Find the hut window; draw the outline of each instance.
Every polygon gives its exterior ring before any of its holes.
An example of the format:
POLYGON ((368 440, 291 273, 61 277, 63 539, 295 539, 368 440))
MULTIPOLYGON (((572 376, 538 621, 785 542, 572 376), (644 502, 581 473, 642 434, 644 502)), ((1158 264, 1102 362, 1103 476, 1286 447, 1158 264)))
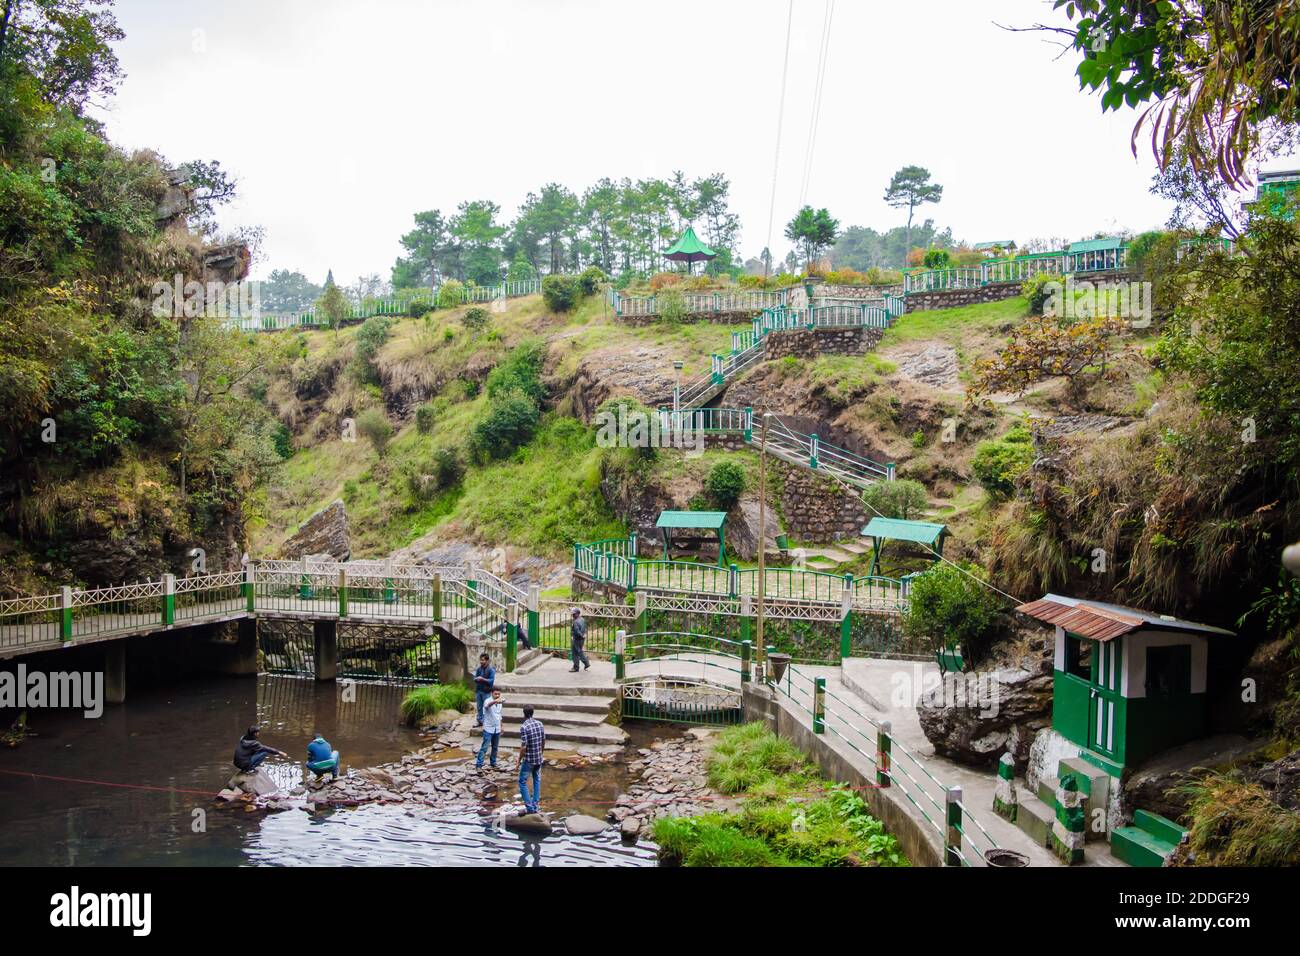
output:
POLYGON ((1092 680, 1092 658, 1094 642, 1071 635, 1066 635, 1066 669, 1068 673, 1086 680, 1092 680))
POLYGON ((1191 663, 1191 645, 1174 645, 1176 646, 1152 647, 1147 649, 1145 689, 1147 698, 1168 698, 1190 694, 1191 663))

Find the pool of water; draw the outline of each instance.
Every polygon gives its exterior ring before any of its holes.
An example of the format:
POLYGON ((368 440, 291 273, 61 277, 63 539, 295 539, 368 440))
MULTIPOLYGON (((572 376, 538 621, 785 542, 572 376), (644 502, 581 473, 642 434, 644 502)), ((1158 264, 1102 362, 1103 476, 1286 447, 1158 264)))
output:
MULTIPOLYGON (((496 827, 494 819, 468 807, 446 810, 376 804, 309 815, 300 811, 270 814, 214 805, 213 797, 235 771, 230 761, 236 742, 250 722, 263 724, 262 740, 297 759, 267 764, 281 785, 299 782, 306 743, 318 730, 341 752, 346 766, 360 768, 395 760, 420 745, 420 738, 395 720, 404 687, 358 683, 355 702, 344 702, 335 684, 263 674, 255 678, 204 678, 134 694, 96 720, 59 712, 36 712, 30 722, 36 734, 14 749, 0 749, 0 865, 140 865, 227 866, 250 865, 539 865, 602 866, 655 865, 654 848, 622 846, 613 830, 600 837, 551 836, 541 840, 496 827)), ((602 818, 624 785, 625 769, 618 763, 543 772, 543 806, 558 813, 585 812, 602 818)), ((669 728, 635 729, 629 753, 657 736, 672 736, 669 728)), ((518 796, 503 782, 502 798, 518 796)))

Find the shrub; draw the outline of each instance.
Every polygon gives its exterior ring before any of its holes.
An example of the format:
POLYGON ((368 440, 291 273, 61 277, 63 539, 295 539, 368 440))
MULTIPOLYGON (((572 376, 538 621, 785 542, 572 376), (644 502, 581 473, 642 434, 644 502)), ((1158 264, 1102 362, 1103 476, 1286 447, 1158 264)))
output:
POLYGON ((387 445, 393 434, 393 429, 384 412, 378 408, 368 408, 360 413, 356 419, 356 427, 359 433, 365 436, 371 443, 379 457, 384 457, 387 445))
POLYGON ((993 496, 1007 497, 1014 493, 1017 479, 1032 465, 1035 455, 1029 430, 1024 424, 1017 424, 1000 439, 979 443, 972 459, 972 472, 981 485, 993 496))
POLYGON ((911 443, 914 449, 920 450, 924 448, 927 442, 925 434, 923 430, 919 429, 911 435, 911 443))
POLYGON ((656 294, 656 310, 661 322, 674 325, 682 322, 688 313, 684 296, 680 289, 673 287, 656 294))
POLYGON ((349 504, 353 503, 357 499, 359 492, 359 486, 356 480, 352 479, 347 479, 344 483, 342 491, 342 496, 345 503, 349 504))
POLYGON ((942 561, 911 580, 906 625, 910 633, 947 646, 961 645, 970 656, 978 656, 993 626, 999 605, 996 595, 984 586, 982 570, 970 565, 959 567, 942 561))
POLYGON ((482 460, 504 458, 531 439, 540 420, 540 412, 536 403, 521 391, 509 391, 492 399, 486 415, 471 428, 471 444, 477 456, 482 460))
POLYGON ((951 256, 947 250, 939 249, 930 249, 925 252, 922 263, 926 269, 941 269, 945 268, 950 264, 951 256))
POLYGON ((437 301, 438 308, 443 309, 453 308, 462 304, 465 300, 464 285, 459 280, 449 279, 442 283, 438 290, 437 301))
POLYGON ((651 277, 649 283, 652 292, 657 293, 672 286, 676 286, 682 282, 684 277, 681 273, 675 272, 658 272, 651 277))
POLYGON ((454 710, 465 713, 472 706, 474 699, 474 692, 465 684, 453 683, 418 687, 410 691, 401 702, 400 715, 403 722, 410 726, 417 724, 422 718, 435 715, 443 710, 454 710))
POLYGON ((428 460, 421 463, 414 463, 406 467, 404 474, 410 500, 414 502, 425 501, 440 492, 453 487, 462 479, 464 468, 459 451, 455 446, 436 448, 428 460))
POLYGON ((462 319, 462 322, 466 328, 476 335, 480 333, 487 328, 491 320, 490 315, 486 309, 479 307, 473 307, 466 311, 462 319))
POLYGON ((928 497, 925 487, 919 482, 908 479, 891 481, 878 481, 871 485, 864 491, 862 496, 869 509, 888 518, 910 520, 921 514, 928 506, 928 497))
POLYGON ((589 296, 595 294, 608 279, 604 272, 596 266, 590 266, 577 277, 583 296, 589 296))
POLYGON ((436 410, 431 403, 425 403, 417 408, 415 419, 416 423, 417 432, 422 435, 426 435, 432 432, 436 421, 436 410))
POLYGON ((745 472, 737 463, 730 461, 720 461, 712 467, 704 483, 704 490, 712 504, 720 511, 728 511, 737 504, 745 488, 745 472))
POLYGON ((282 459, 290 458, 294 453, 293 438, 290 429, 281 422, 277 422, 272 433, 272 439, 276 453, 282 459))
POLYGON ((426 300, 420 299, 411 302, 407 308, 407 313, 414 318, 421 318, 433 309, 432 303, 426 300))
POLYGON ((1042 272, 1036 274, 1022 283, 1022 294, 1026 297, 1029 311, 1033 315, 1041 316, 1047 303, 1054 291, 1060 284, 1061 280, 1060 276, 1048 273, 1042 272))
POLYGON ((546 395, 541 379, 541 371, 545 361, 547 347, 543 339, 529 338, 519 343, 488 375, 486 385, 489 398, 495 398, 510 391, 519 391, 538 405, 546 395))
POLYGON ((1268 867, 1294 867, 1300 864, 1300 814, 1288 810, 1275 801, 1265 789, 1257 784, 1244 782, 1236 773, 1212 773, 1199 780, 1176 788, 1176 792, 1191 798, 1189 838, 1190 845, 1200 858, 1197 862, 1202 865, 1268 867))
POLYGON ((577 277, 556 274, 546 276, 542 282, 542 293, 544 302, 548 309, 554 312, 561 313, 571 311, 578 302, 581 296, 581 286, 577 277))

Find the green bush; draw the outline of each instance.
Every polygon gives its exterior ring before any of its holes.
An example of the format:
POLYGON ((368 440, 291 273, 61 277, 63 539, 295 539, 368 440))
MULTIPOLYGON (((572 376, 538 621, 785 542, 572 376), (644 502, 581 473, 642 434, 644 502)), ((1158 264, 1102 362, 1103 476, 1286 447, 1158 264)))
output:
POLYGON ((415 419, 416 423, 417 432, 422 435, 430 434, 433 430, 436 422, 437 412, 432 403, 426 402, 417 408, 415 419))
POLYGON ((420 299, 411 302, 407 308, 407 313, 414 318, 420 318, 432 311, 433 307, 432 303, 426 300, 420 299))
POLYGON ((604 283, 609 279, 602 270, 595 266, 590 266, 577 277, 583 296, 589 296, 595 294, 604 283))
POLYGON ((400 715, 403 722, 409 726, 417 724, 422 718, 435 715, 443 710, 454 710, 466 713, 473 704, 474 692, 465 684, 456 683, 422 686, 411 690, 402 701, 400 707, 400 715))
POLYGON ((491 399, 486 415, 472 427, 470 442, 477 457, 482 461, 504 458, 529 441, 535 432, 540 420, 540 412, 537 405, 528 395, 513 389, 491 399))
POLYGON ((704 490, 711 503, 720 511, 728 511, 737 504, 745 488, 745 472, 737 463, 730 461, 722 461, 715 464, 707 475, 704 485, 704 490))
POLYGON ((1030 432, 1024 424, 1017 424, 1000 439, 979 443, 972 459, 972 472, 981 485, 993 496, 1008 497, 1014 493, 1017 480, 1033 463, 1035 456, 1030 432))
POLYGON ((541 380, 541 373, 546 359, 547 345, 542 339, 530 338, 519 343, 488 375, 486 385, 489 398, 494 398, 511 391, 518 391, 539 405, 545 396, 545 390, 541 380))
POLYGON ((942 269, 949 266, 951 259, 950 253, 946 250, 932 248, 925 253, 923 260, 923 264, 926 269, 942 269))
POLYGON ((442 283, 438 290, 437 301, 438 308, 443 309, 453 308, 464 303, 465 299, 464 284, 454 279, 449 279, 442 283))
POLYGON ((911 520, 917 518, 928 507, 928 495, 924 486, 919 482, 907 478, 893 481, 879 481, 867 487, 862 496, 870 511, 888 518, 911 520))
POLYGON ((489 312, 485 309, 480 307, 473 307, 466 311, 462 321, 466 328, 475 334, 478 334, 488 327, 491 321, 489 312))
POLYGON ((669 287, 655 293, 656 311, 660 322, 671 325, 680 324, 688 314, 686 302, 683 294, 679 288, 669 287))
POLYGON ((1054 290, 1061 285, 1061 276, 1044 272, 1040 272, 1023 282, 1021 287, 1022 293, 1025 296, 1030 314, 1038 316, 1043 315, 1044 309, 1054 290))
POLYGON ((464 475, 464 467, 459 449, 454 446, 436 448, 426 460, 409 464, 404 468, 403 474, 407 487, 409 503, 416 504, 429 500, 437 494, 457 485, 464 475))
POLYGON ((290 458, 294 453, 293 436, 289 428, 281 422, 277 422, 274 427, 272 438, 277 455, 282 459, 290 458))
POLYGON ((544 302, 548 309, 554 312, 562 313, 570 311, 578 302, 581 296, 581 285, 577 277, 556 274, 546 276, 542 281, 542 293, 544 302))
POLYGON ((389 442, 393 434, 392 426, 382 409, 376 408, 367 408, 356 417, 356 425, 357 431, 368 439, 371 443, 379 457, 384 457, 389 442))
POLYGON ((991 633, 1000 604, 997 596, 983 584, 984 574, 979 568, 969 565, 958 567, 942 561, 914 578, 910 586, 906 626, 910 633, 932 640, 936 647, 961 645, 972 658, 979 657, 984 647, 984 641, 991 633))

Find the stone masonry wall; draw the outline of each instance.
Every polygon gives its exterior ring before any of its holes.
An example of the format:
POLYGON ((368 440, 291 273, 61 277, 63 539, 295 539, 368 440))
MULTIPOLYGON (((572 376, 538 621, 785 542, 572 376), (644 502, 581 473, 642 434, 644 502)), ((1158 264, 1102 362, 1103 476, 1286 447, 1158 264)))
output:
POLYGON ((855 495, 850 494, 835 479, 821 476, 814 471, 789 465, 778 461, 775 466, 783 473, 784 485, 780 500, 781 509, 787 531, 798 539, 819 542, 858 537, 867 520, 865 508, 855 495))
POLYGON ((906 296, 906 312, 914 312, 949 308, 1004 300, 1021 295, 1021 284, 1017 282, 992 284, 974 288, 912 293, 906 296))
POLYGON ((769 361, 792 355, 804 358, 814 357, 819 354, 864 355, 873 350, 884 334, 884 330, 877 328, 823 328, 814 330, 801 329, 769 333, 766 357, 769 361))

